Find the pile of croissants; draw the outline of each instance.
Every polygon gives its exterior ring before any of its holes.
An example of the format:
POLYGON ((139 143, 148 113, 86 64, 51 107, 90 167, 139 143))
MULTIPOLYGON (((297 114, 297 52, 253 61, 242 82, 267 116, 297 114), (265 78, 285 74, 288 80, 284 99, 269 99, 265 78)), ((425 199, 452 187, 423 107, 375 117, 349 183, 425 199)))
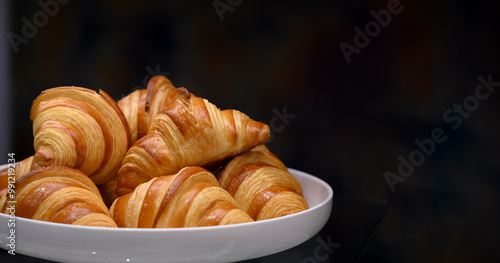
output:
POLYGON ((270 130, 267 124, 255 121, 237 110, 221 110, 205 99, 196 96, 184 88, 176 88, 165 76, 155 76, 149 81, 147 89, 136 90, 117 102, 104 92, 78 87, 59 87, 45 90, 33 101, 30 116, 33 123, 34 155, 17 163, 15 169, 14 195, 8 194, 8 177, 13 175, 6 169, 0 172, 0 212, 8 214, 8 204, 15 203, 15 216, 52 222, 88 226, 142 228, 165 228, 210 226, 242 223, 285 216, 308 209, 299 182, 289 174, 285 165, 263 145, 270 137, 270 130))

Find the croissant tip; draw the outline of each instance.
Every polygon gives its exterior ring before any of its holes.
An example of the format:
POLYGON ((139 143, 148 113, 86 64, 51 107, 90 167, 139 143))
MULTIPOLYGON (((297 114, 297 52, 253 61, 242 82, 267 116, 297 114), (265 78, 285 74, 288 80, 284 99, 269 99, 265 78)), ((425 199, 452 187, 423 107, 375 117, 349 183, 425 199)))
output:
POLYGON ((166 84, 171 84, 171 82, 166 76, 162 75, 156 75, 152 77, 151 78, 148 83, 149 86, 150 82, 153 86, 156 83, 161 82, 163 82, 161 81, 168 83, 166 84))
POLYGON ((163 75, 157 75, 152 77, 151 77, 148 82, 146 92, 147 93, 145 103, 145 111, 148 112, 150 107, 150 102, 153 95, 156 91, 156 87, 164 86, 168 85, 172 85, 171 81, 165 76, 163 75))
POLYGON ((180 87, 178 88, 177 88, 176 92, 178 92, 178 94, 186 98, 186 99, 190 99, 191 97, 191 93, 184 87, 180 87))
POLYGON ((270 140, 270 128, 267 124, 263 124, 262 128, 261 129, 258 137, 261 138, 261 139, 264 143, 270 140))

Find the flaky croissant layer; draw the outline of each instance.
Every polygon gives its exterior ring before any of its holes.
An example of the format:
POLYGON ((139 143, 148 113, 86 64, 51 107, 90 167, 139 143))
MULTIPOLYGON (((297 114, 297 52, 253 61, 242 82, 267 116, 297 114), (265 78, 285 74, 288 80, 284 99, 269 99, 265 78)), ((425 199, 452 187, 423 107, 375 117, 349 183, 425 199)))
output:
POLYGON ((208 171, 200 167, 186 167, 174 175, 156 177, 147 182, 140 185, 132 192, 116 199, 110 209, 111 214, 119 227, 142 228, 166 228, 209 226, 241 223, 254 221, 245 212, 240 209, 234 199, 223 189, 219 185, 216 178, 208 171))

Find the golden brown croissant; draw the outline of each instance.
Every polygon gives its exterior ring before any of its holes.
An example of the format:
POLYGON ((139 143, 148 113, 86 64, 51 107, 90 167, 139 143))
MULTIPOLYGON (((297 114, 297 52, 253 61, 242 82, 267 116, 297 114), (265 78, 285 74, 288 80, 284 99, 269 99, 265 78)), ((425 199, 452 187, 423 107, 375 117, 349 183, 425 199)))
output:
POLYGON ((248 213, 255 220, 263 220, 293 214, 308 209, 308 205, 302 195, 302 189, 298 181, 290 175, 283 163, 264 146, 258 148, 235 157, 224 167, 218 175, 219 181, 222 187, 228 191, 235 199, 242 209, 248 213))
POLYGON ((6 191, 9 184, 12 184, 25 174, 29 172, 31 168, 33 159, 33 156, 31 156, 27 158, 18 163, 14 164, 11 164, 15 167, 10 166, 1 171, 0 172, 0 198, 4 193, 4 191, 6 191), (13 168, 9 170, 9 168, 13 168))
MULTIPOLYGON (((111 227, 117 227, 111 217, 109 211, 103 202, 96 186, 87 176, 80 171, 69 167, 56 167, 58 166, 38 169, 30 172, 21 177, 15 184, 15 216, 51 222, 77 225, 111 227)), ((0 211, 4 213, 10 213, 11 200, 5 193, 0 200, 0 211)))
POLYGON ((132 192, 116 199, 110 209, 111 214, 119 227, 142 228, 164 228, 187 227, 223 225, 249 222, 253 221, 245 212, 240 209, 233 198, 223 189, 219 185, 213 174, 203 168, 194 166, 184 168, 175 175, 157 177, 140 185, 132 192))
POLYGON ((176 100, 156 116, 147 135, 137 141, 129 150, 118 173, 118 196, 131 192, 138 185, 160 175, 174 174, 184 167, 189 166, 195 166, 212 167, 226 159, 254 147, 267 141, 270 136, 270 130, 266 124, 254 121, 244 114, 235 110, 221 110, 206 100, 198 97, 191 97, 189 92, 185 88, 176 89, 176 100))
POLYGON ((55 166, 64 166, 77 168, 87 175, 97 184, 104 184, 113 178, 118 170, 130 144, 130 137, 128 123, 118 105, 103 91, 97 92, 85 88, 75 87, 61 87, 45 90, 33 103, 30 116, 33 122, 33 128, 35 153, 32 170, 40 167, 55 166))

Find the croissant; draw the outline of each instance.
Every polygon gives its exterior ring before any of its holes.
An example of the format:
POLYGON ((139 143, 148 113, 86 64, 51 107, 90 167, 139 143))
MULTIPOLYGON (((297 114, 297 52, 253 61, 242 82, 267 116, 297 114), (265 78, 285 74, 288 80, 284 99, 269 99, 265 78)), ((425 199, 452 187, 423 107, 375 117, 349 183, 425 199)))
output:
POLYGON ((184 168, 174 175, 156 177, 147 182, 140 185, 132 192, 120 197, 114 201, 110 209, 112 216, 119 227, 140 228, 167 228, 190 227, 234 224, 254 221, 248 215, 240 209, 234 199, 223 189, 219 185, 215 176, 203 168, 193 166, 184 168))
MULTIPOLYGON (((35 170, 28 173, 21 177, 15 184, 15 214, 20 217, 51 222, 77 225, 111 227, 117 227, 111 217, 109 211, 103 202, 96 186, 87 176, 80 171, 69 167, 59 167, 55 166, 35 170)), ((5 193, 0 200, 1 213, 10 213, 10 201, 14 201, 10 198, 5 193)))
POLYGON ((3 169, 5 170, 0 171, 0 198, 8 188, 7 188, 9 184, 13 184, 21 177, 25 174, 29 172, 31 168, 33 159, 33 156, 31 156, 15 164, 14 167, 10 167, 3 169), (9 168, 11 168, 11 172, 9 174, 9 168))
POLYGON ((222 187, 228 191, 235 199, 240 206, 242 210, 246 211, 254 220, 262 220, 279 217, 296 213, 308 209, 308 204, 303 198, 301 186, 297 180, 291 176, 286 167, 281 161, 264 146, 258 148, 235 157, 218 173, 219 181, 222 187))
POLYGON ((117 192, 119 196, 129 193, 138 185, 160 175, 169 175, 177 173, 181 168, 188 166, 201 166, 207 168, 214 167, 223 161, 237 154, 248 150, 267 141, 270 137, 270 130, 266 124, 254 121, 244 114, 235 110, 221 110, 206 100, 198 97, 191 97, 190 93, 184 88, 178 88, 175 93, 175 101, 156 116, 147 135, 140 139, 129 149, 121 167, 118 172, 118 187, 117 192))
POLYGON ((118 170, 130 144, 130 137, 128 123, 118 105, 102 90, 98 93, 89 89, 77 87, 60 87, 46 90, 33 101, 30 117, 33 122, 34 145, 35 151, 32 170, 42 167, 53 166, 65 166, 78 169, 87 175, 97 184, 104 184, 113 178, 118 170))

